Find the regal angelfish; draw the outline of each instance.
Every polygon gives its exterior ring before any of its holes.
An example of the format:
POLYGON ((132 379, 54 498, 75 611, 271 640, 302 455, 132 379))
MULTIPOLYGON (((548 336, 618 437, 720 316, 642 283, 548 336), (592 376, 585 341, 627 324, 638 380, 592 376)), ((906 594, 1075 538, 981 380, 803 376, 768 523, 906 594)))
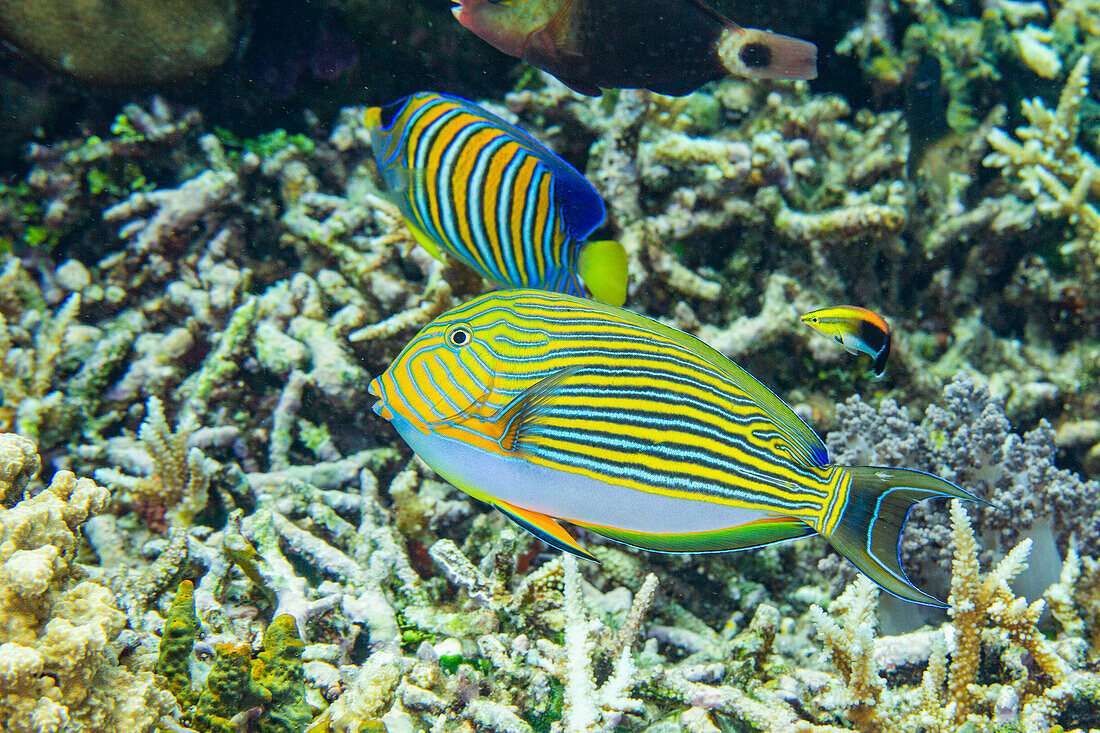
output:
POLYGON ((463 98, 422 91, 365 113, 374 153, 391 198, 395 201, 415 239, 436 258, 445 250, 496 284, 539 288, 594 298, 620 306, 626 298, 627 255, 619 242, 585 240, 605 217, 604 203, 597 192, 579 172, 525 132, 463 98))
POLYGON ((658 552, 710 552, 745 549, 818 534, 887 591, 910 601, 941 607, 945 605, 911 585, 901 568, 897 542, 911 506, 922 499, 944 496, 975 499, 970 493, 938 477, 912 470, 830 465, 824 443, 792 409, 738 365, 692 336, 626 310, 560 294, 524 290, 490 293, 453 309, 429 324, 368 389, 379 399, 374 411, 391 422, 412 449, 444 478, 473 497, 489 503, 555 548, 593 559, 556 521, 562 519, 617 541, 658 552))

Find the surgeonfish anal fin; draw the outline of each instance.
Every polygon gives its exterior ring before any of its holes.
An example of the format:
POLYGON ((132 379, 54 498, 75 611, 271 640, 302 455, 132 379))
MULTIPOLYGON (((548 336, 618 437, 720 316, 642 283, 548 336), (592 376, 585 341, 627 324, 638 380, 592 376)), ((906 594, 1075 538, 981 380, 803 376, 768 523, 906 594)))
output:
POLYGON ((499 442, 504 451, 513 451, 521 437, 525 426, 538 418, 539 413, 554 392, 567 379, 582 370, 582 366, 572 366, 563 368, 540 380, 524 390, 498 411, 490 420, 500 425, 501 435, 499 442))
POLYGON ((851 467, 844 469, 851 477, 847 500, 836 524, 825 536, 834 548, 883 589, 900 598, 924 605, 947 608, 942 601, 923 592, 911 583, 901 567, 899 546, 900 536, 910 510, 916 502, 935 497, 951 497, 978 501, 982 500, 954 484, 933 475, 914 470, 879 467, 851 467))
POLYGON ((623 247, 618 241, 601 240, 583 243, 578 254, 578 271, 587 289, 596 300, 615 306, 622 306, 626 299, 628 257, 623 247))
POLYGON ((814 535, 816 531, 804 521, 789 517, 767 517, 734 527, 698 532, 661 534, 640 532, 576 522, 579 526, 618 542, 644 549, 661 552, 720 552, 749 549, 814 535))
POLYGON ((585 550, 564 528, 560 526, 555 518, 518 507, 502 501, 495 500, 494 505, 500 512, 524 529, 547 544, 559 550, 599 564, 599 560, 585 550))

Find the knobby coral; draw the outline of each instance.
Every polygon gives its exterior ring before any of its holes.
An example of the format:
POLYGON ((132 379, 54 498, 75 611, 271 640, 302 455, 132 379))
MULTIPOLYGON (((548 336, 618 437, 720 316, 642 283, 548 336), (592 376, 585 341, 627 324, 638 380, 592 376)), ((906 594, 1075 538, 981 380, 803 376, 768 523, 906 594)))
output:
MULTIPOLYGON (((77 550, 79 526, 91 516, 106 509, 109 493, 89 479, 77 479, 71 472, 58 471, 46 488, 0 511, 0 711, 5 729, 18 733, 45 733, 49 731, 153 731, 159 718, 174 707, 149 671, 133 673, 117 665, 113 646, 127 623, 126 616, 115 606, 108 588, 84 579, 74 561, 77 550)), ((9 458, 15 453, 29 457, 19 437, 0 433, 0 454, 9 458)), ((7 473, 25 477, 33 473, 38 463, 27 459, 24 472, 17 460, 7 463, 7 473)))

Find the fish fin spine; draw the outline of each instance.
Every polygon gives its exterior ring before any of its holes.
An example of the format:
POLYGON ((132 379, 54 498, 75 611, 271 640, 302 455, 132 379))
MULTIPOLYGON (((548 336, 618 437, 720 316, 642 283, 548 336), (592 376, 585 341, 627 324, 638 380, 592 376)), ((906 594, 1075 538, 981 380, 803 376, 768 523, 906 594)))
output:
POLYGON ((620 242, 611 240, 588 241, 581 245, 578 257, 577 269, 587 289, 596 300, 615 306, 622 306, 626 301, 628 274, 628 255, 620 242))
POLYGON ((532 535, 554 548, 582 559, 601 564, 599 560, 584 549, 574 537, 564 528, 559 524, 557 519, 544 514, 521 508, 499 500, 494 500, 493 505, 503 514, 532 535))
POLYGON ((849 479, 845 498, 838 517, 831 527, 824 527, 822 533, 836 550, 883 589, 900 598, 924 605, 945 608, 946 604, 914 586, 901 567, 899 542, 909 513, 915 504, 928 498, 947 497, 982 501, 977 497, 948 481, 916 470, 876 467, 849 467, 844 469, 849 479))
POLYGON ((814 44, 804 40, 757 29, 731 26, 722 33, 716 48, 720 61, 730 74, 754 79, 814 79, 817 75, 817 49, 814 44))

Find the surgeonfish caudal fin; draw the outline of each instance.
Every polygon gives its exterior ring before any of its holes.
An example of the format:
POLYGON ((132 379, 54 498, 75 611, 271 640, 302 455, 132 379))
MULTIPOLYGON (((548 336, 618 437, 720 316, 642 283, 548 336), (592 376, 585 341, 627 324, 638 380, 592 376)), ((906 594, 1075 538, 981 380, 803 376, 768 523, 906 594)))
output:
POLYGON ((900 564, 899 540, 909 511, 917 502, 934 497, 951 497, 980 501, 977 497, 950 482, 920 471, 880 467, 851 467, 846 469, 851 478, 847 501, 835 528, 825 536, 834 548, 886 591, 898 597, 923 605, 946 608, 946 604, 916 588, 907 578, 900 564))
POLYGON ((618 241, 602 240, 585 242, 579 251, 577 269, 585 285, 595 300, 614 306, 622 306, 626 299, 628 258, 623 246, 618 241))
POLYGON ((731 26, 722 33, 717 48, 720 60, 731 74, 754 79, 814 79, 817 75, 817 48, 813 43, 792 37, 756 29, 731 26))

